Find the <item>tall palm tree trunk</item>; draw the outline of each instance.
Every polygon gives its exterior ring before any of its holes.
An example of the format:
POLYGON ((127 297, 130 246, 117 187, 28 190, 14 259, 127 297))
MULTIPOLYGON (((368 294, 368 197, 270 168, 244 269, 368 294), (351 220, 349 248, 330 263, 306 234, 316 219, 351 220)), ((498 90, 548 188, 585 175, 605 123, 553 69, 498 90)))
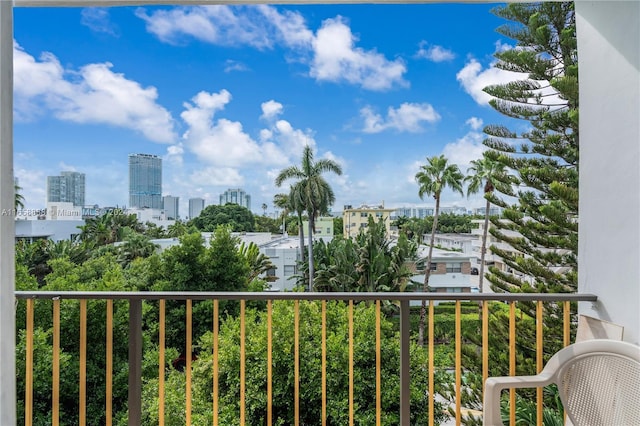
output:
MULTIPOLYGON (((427 260, 425 267, 425 275, 422 292, 428 291, 431 268, 431 263, 433 247, 435 238, 435 234, 437 227, 440 204, 439 194, 436 198, 436 203, 432 228, 428 253, 427 260)), ((420 313, 419 330, 418 343, 420 346, 424 346, 424 334, 426 318, 426 300, 422 300, 420 313)))
POLYGON ((304 247, 305 249, 304 241, 303 226, 302 217, 299 213, 298 218, 298 228, 300 255, 300 262, 304 262, 305 258, 305 254, 304 247))
POLYGON ((488 198, 486 202, 485 213, 484 224, 481 248, 481 256, 479 272, 479 292, 483 294, 483 286, 484 270, 486 250, 486 243, 488 228, 489 216, 490 202, 488 198))
POLYGON ((309 286, 308 291, 313 291, 314 285, 314 270, 313 247, 313 232, 315 227, 313 222, 315 222, 311 214, 309 218, 308 233, 308 254, 309 276, 309 286))

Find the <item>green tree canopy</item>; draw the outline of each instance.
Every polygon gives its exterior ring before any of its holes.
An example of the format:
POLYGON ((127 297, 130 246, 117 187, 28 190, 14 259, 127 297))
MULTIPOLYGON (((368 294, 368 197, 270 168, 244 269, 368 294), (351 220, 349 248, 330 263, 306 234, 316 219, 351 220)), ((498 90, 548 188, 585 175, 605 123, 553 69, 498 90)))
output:
POLYGON ((504 220, 493 220, 492 234, 513 247, 517 251, 503 250, 492 246, 492 251, 501 257, 509 268, 531 278, 532 282, 491 266, 487 276, 494 289, 502 291, 575 291, 577 283, 578 211, 578 169, 579 147, 578 116, 578 65, 574 3, 544 2, 527 4, 514 3, 493 9, 497 16, 507 19, 510 23, 498 28, 498 32, 516 41, 516 47, 496 53, 497 68, 524 73, 528 78, 515 82, 487 87, 484 91, 493 96, 490 105, 504 115, 524 122, 525 131, 515 132, 502 125, 489 125, 484 130, 488 137, 484 143, 492 149, 487 155, 503 164, 514 173, 506 179, 497 179, 505 185, 497 188, 499 193, 490 198, 491 202, 504 207, 504 220), (516 197, 516 204, 509 204, 510 197, 516 197), (518 236, 502 230, 518 231, 518 236))
POLYGON ((228 203, 223 206, 213 205, 209 205, 201 212, 199 216, 191 220, 189 224, 194 225, 198 230, 208 232, 214 232, 219 225, 231 226, 233 232, 250 232, 255 230, 255 224, 254 215, 246 208, 233 203, 228 203))
MULTIPOLYGON (((349 387, 349 369, 347 304, 340 302, 328 302, 327 307, 327 370, 328 424, 344 425, 349 423, 348 397, 349 387)), ((317 302, 300 302, 300 399, 300 423, 307 425, 319 425, 321 417, 321 304, 317 302)), ((291 302, 279 301, 273 303, 273 401, 274 425, 294 425, 294 364, 293 359, 294 337, 294 308, 291 302)), ((375 306, 363 302, 354 306, 354 347, 355 423, 365 425, 375 424, 375 334, 375 306)), ((266 424, 267 313, 263 310, 246 309, 246 417, 248 425, 262 425, 266 424)), ((239 425, 239 348, 240 322, 238 318, 227 318, 221 323, 219 337, 219 371, 220 425, 239 425)), ((382 425, 399 425, 399 335, 390 321, 382 318, 381 324, 382 407, 382 425)), ((210 424, 212 415, 212 333, 208 332, 198 339, 199 357, 193 364, 193 381, 192 418, 194 424, 210 424)), ((411 424, 428 424, 428 369, 427 350, 411 344, 411 424)), ((165 384, 168 397, 165 417, 170 425, 184 424, 185 401, 184 394, 184 375, 174 370, 169 370, 165 384)), ((157 378, 145 382, 145 400, 157 400, 157 378)), ((150 424, 157 424, 157 403, 149 402, 145 416, 150 424)), ((434 401, 436 425, 447 418, 440 402, 434 401)), ((440 386, 444 376, 436 373, 436 389, 440 386)))

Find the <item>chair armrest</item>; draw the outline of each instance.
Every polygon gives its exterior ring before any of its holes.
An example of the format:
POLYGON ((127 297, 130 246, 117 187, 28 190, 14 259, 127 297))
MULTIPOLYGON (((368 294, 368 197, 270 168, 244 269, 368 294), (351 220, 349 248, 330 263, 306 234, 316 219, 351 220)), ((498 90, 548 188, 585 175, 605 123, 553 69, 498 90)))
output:
POLYGON ((485 383, 483 409, 483 426, 503 426, 500 409, 500 397, 501 391, 505 389, 543 387, 553 382, 552 378, 552 374, 545 374, 544 372, 537 375, 530 376, 498 377, 492 377, 487 379, 485 383))

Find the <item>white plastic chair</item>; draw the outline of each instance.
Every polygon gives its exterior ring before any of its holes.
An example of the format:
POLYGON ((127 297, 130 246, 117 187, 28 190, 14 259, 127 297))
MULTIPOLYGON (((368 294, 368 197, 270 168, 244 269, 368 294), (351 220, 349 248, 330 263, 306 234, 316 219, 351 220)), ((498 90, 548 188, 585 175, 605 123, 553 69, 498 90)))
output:
POLYGON ((557 385, 562 403, 569 420, 576 426, 627 426, 640 425, 640 347, 626 342, 603 339, 597 339, 575 343, 564 348, 554 355, 538 375, 531 376, 497 377, 488 378, 485 384, 483 422, 485 426, 503 425, 500 410, 500 394, 503 389, 543 387, 553 383, 557 385))

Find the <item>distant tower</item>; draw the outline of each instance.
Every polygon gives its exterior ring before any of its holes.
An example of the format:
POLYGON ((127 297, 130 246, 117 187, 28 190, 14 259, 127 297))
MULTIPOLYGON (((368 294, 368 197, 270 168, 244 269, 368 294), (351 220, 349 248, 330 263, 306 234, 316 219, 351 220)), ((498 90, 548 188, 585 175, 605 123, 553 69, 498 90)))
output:
POLYGON ((76 172, 64 171, 58 176, 47 176, 47 202, 68 202, 73 203, 74 206, 84 206, 85 200, 85 174, 76 172))
POLYGON ((161 158, 155 155, 145 154, 129 154, 129 207, 136 208, 143 208, 162 209, 162 162, 161 158))
POLYGON ((247 195, 244 190, 237 188, 239 189, 229 189, 220 195, 220 205, 224 205, 228 203, 237 204, 250 210, 251 210, 251 197, 248 193, 247 195))
POLYGON ((204 207, 205 200, 201 198, 193 198, 189 199, 189 219, 192 219, 199 216, 204 207))
POLYGON ((177 220, 179 217, 179 197, 175 197, 170 195, 163 197, 163 208, 165 212, 165 217, 169 220, 177 220))

